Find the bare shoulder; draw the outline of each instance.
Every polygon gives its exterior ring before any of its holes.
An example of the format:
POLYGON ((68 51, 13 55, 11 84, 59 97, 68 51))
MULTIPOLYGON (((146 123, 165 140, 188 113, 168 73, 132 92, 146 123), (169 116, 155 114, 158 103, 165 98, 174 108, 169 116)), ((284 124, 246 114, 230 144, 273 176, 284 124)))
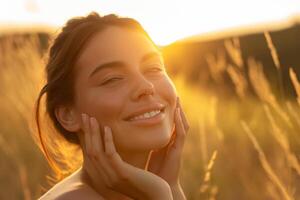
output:
MULTIPOLYGON (((104 200, 104 198, 99 195, 95 191, 88 187, 80 187, 82 188, 78 188, 66 191, 57 195, 53 196, 50 198, 46 197, 45 200, 51 199, 54 200, 80 200, 84 199, 95 200, 104 200)), ((43 200, 45 199, 40 199, 43 200)), ((51 197, 50 195, 49 197, 51 197)))
POLYGON ((102 197, 94 190, 88 185, 77 179, 76 175, 72 175, 58 183, 41 197, 40 196, 39 200, 80 200, 84 199, 95 200, 104 200, 104 198, 102 197))
POLYGON ((58 192, 54 190, 55 191, 49 191, 38 200, 80 200, 84 199, 95 200, 104 200, 104 198, 102 197, 92 189, 88 186, 80 186, 82 187, 65 188, 64 191, 60 191, 58 192))

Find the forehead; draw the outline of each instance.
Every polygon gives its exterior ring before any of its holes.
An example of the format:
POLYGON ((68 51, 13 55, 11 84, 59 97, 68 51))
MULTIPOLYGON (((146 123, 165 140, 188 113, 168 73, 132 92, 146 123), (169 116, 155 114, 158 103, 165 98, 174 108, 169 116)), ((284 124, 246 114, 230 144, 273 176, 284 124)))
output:
POLYGON ((83 66, 93 66, 98 65, 102 63, 111 61, 120 60, 126 62, 133 62, 139 60, 144 55, 149 52, 158 51, 154 44, 142 33, 135 30, 131 30, 126 28, 112 27, 107 28, 102 31, 95 34, 88 42, 83 51, 78 59, 77 63, 78 67, 83 66))

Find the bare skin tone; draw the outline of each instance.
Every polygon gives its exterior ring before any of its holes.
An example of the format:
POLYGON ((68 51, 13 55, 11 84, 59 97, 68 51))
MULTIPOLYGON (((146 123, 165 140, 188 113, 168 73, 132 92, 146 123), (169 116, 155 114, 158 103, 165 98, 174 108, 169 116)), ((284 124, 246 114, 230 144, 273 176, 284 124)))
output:
POLYGON ((47 192, 41 199, 131 199, 185 199, 179 180, 180 162, 185 139, 189 126, 177 96, 175 87, 165 71, 163 61, 158 50, 145 35, 136 31, 115 27, 110 27, 91 38, 78 60, 76 67, 75 92, 76 96, 74 106, 60 106, 56 111, 57 118, 64 128, 79 136, 84 158, 82 167, 47 192))

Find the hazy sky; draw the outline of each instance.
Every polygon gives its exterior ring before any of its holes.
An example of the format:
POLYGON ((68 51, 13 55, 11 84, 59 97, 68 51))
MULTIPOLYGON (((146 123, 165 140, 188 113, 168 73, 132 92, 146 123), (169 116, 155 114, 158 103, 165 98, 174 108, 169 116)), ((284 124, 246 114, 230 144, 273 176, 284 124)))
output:
POLYGON ((55 25, 62 25, 69 17, 80 15, 85 15, 93 10, 101 14, 116 13, 122 16, 127 16, 135 18, 143 25, 155 42, 162 44, 166 44, 180 38, 196 34, 219 30, 230 27, 234 27, 262 22, 277 21, 300 13, 300 0, 251 0, 247 1, 243 0, 146 0, 49 0, 0 0, 0 24, 23 23, 21 24, 44 23, 55 25))

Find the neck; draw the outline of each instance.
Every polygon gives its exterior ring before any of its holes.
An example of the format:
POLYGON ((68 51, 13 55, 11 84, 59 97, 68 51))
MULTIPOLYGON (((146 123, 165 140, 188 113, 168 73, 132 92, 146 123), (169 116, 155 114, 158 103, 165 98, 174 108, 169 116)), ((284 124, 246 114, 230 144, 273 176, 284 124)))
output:
POLYGON ((120 151, 120 155, 123 161, 135 167, 142 169, 146 169, 147 163, 148 165, 148 160, 150 155, 150 151, 147 151, 143 152, 138 152, 132 153, 134 152, 121 153, 120 151))

